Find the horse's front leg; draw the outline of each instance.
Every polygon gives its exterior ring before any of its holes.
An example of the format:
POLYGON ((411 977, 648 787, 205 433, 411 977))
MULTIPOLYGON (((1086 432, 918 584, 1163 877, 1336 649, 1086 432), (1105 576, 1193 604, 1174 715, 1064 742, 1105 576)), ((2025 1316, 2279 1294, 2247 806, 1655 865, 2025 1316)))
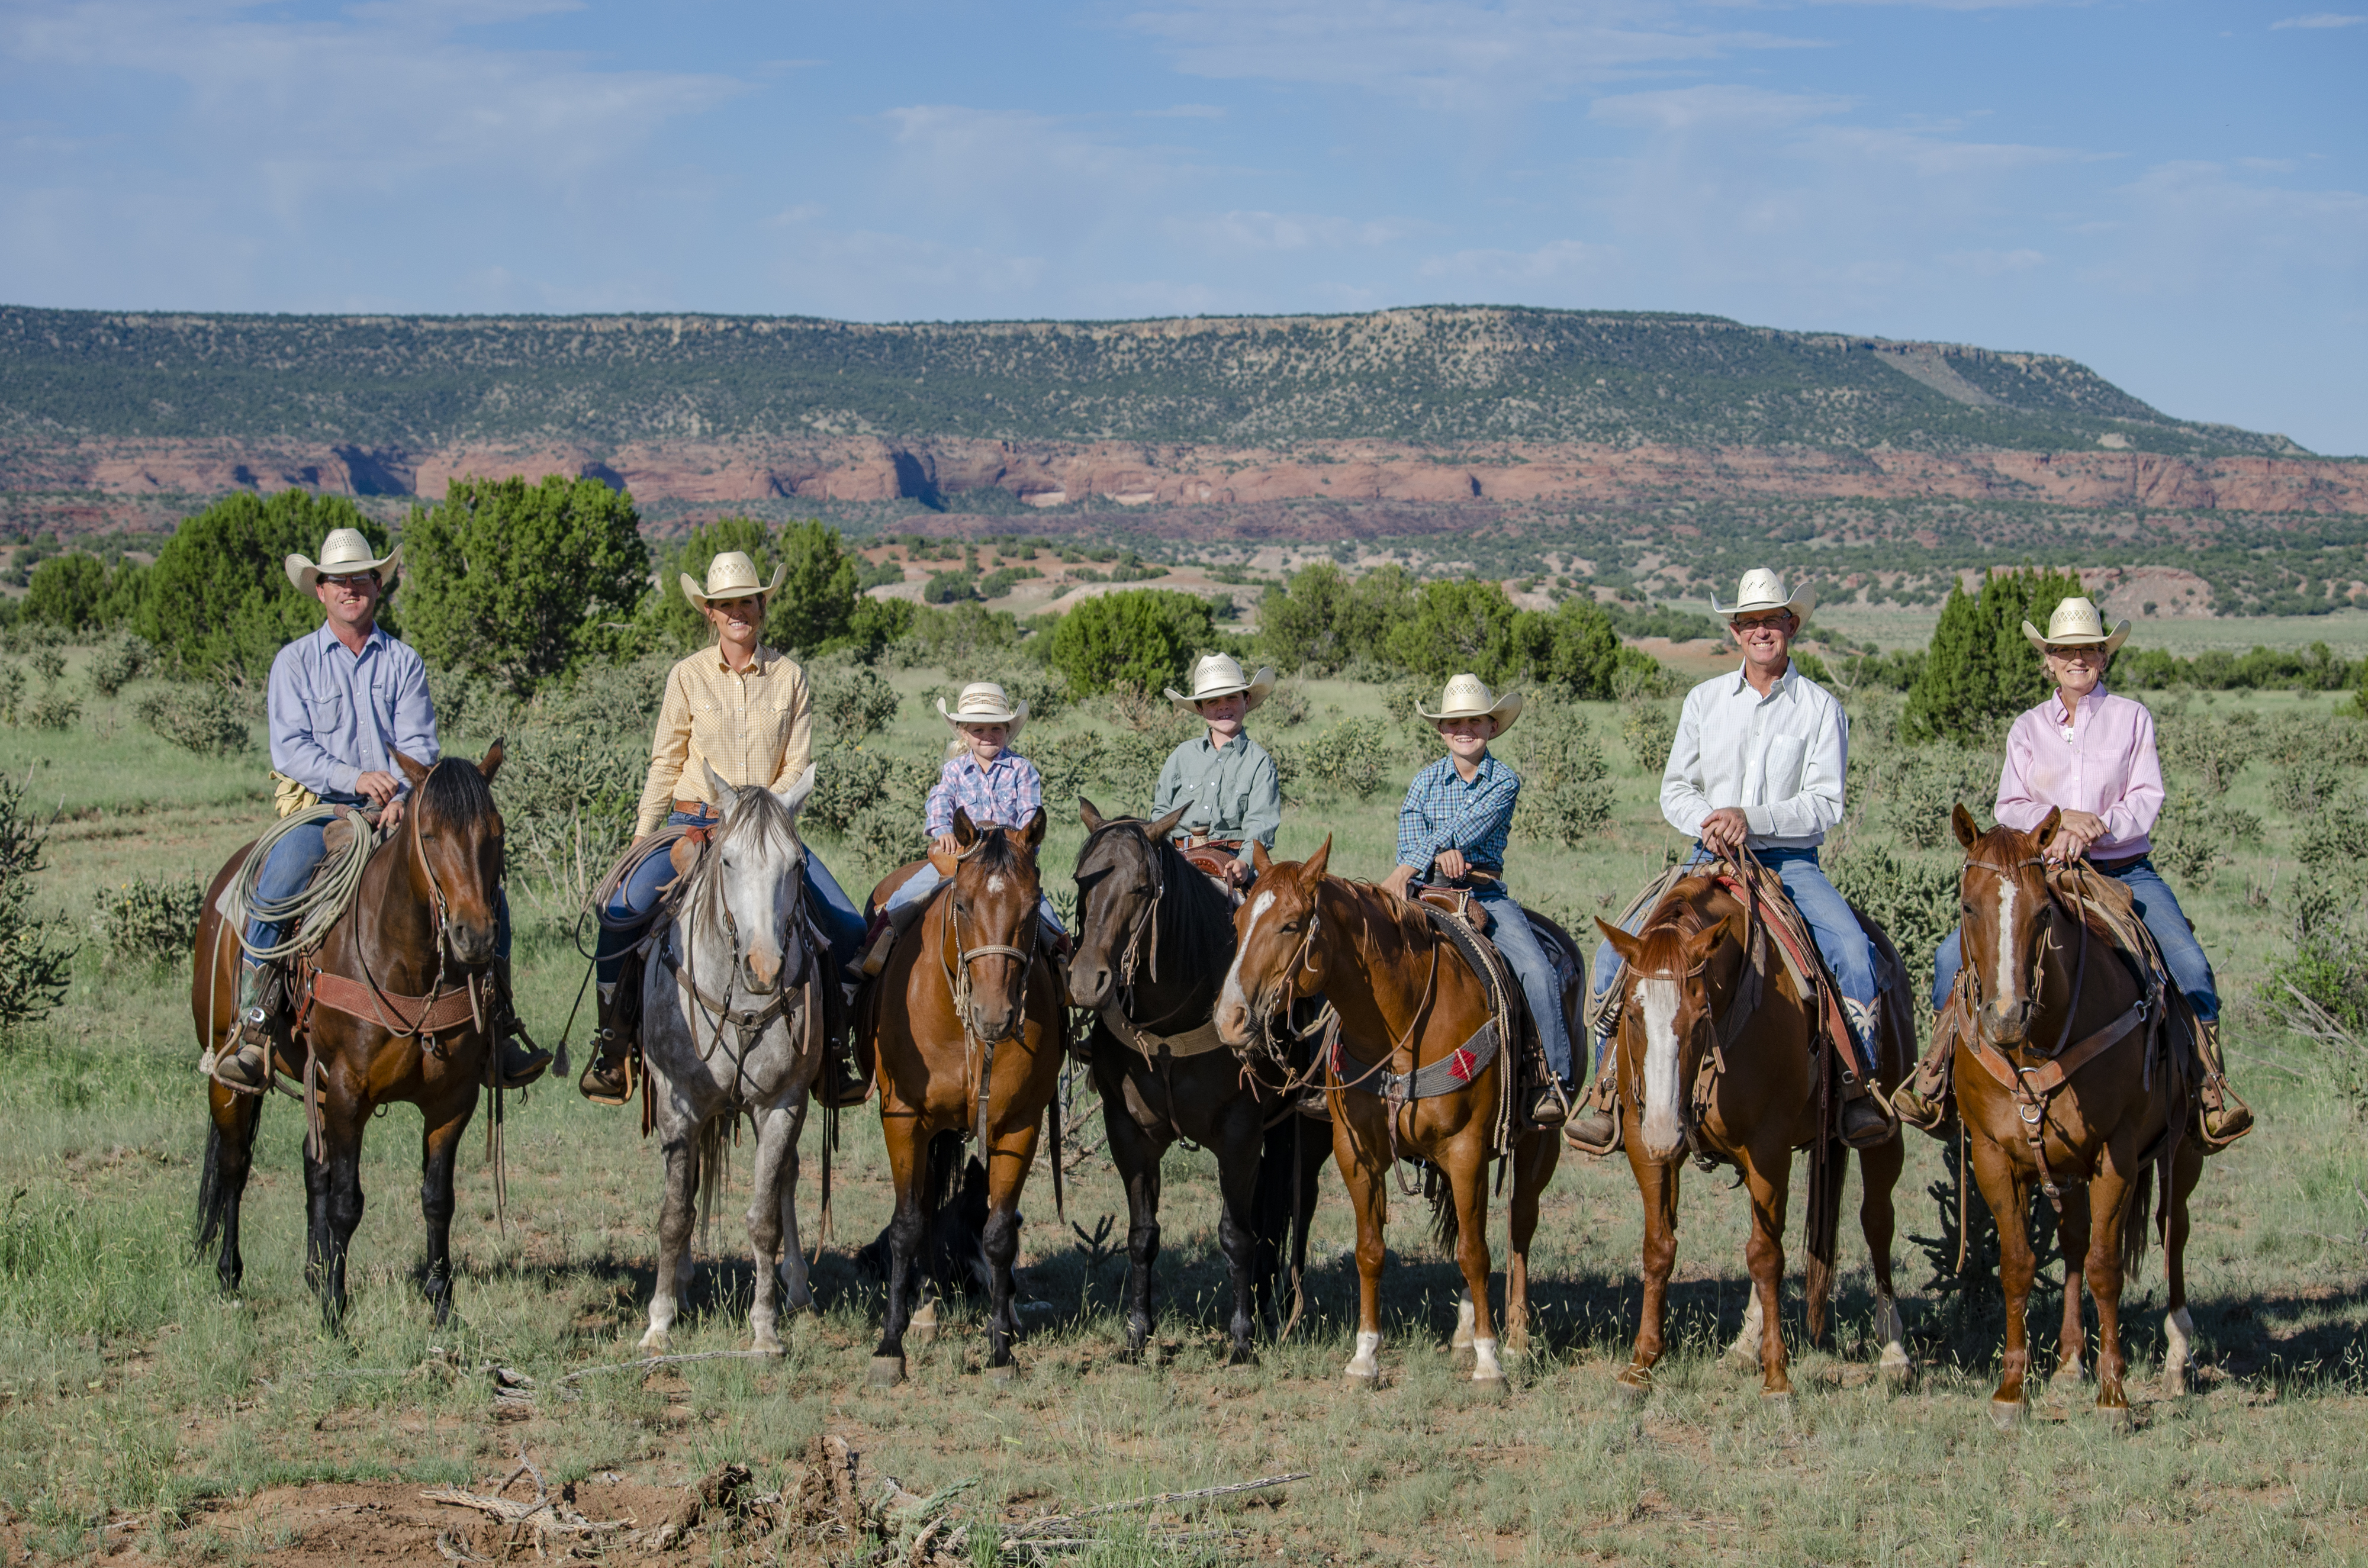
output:
MULTIPOLYGON (((2134 1197, 2133 1183, 2121 1174, 2121 1163, 2110 1150, 2089 1187, 2090 1224, 2083 1272, 2098 1312, 2097 1411, 2107 1419, 2125 1424, 2130 1420, 2124 1385, 2126 1367, 2120 1330, 2119 1311, 2124 1278, 2122 1259, 2122 1230, 2134 1197)), ((2067 1256, 2066 1270, 2067 1296, 2071 1292, 2075 1272, 2067 1256)), ((2136 1179, 2146 1180, 2151 1172, 2142 1167, 2136 1179)))
POLYGON ((327 1156, 320 1187, 322 1302, 325 1319, 333 1328, 340 1328, 349 1301, 347 1277, 351 1241, 363 1217, 365 1199, 359 1176, 362 1137, 369 1115, 369 1106, 355 1106, 339 1117, 324 1093, 323 1108, 327 1156))
POLYGON ((1557 1168, 1563 1140, 1551 1133, 1531 1133, 1516 1151, 1512 1199, 1509 1207, 1508 1276, 1502 1341, 1508 1353, 1519 1357, 1526 1354, 1529 1344, 1528 1263, 1530 1248, 1535 1234, 1542 1196, 1557 1168))
POLYGON ((817 1308, 810 1284, 808 1258, 803 1254, 795 1205, 797 1186, 801 1172, 799 1144, 813 1100, 803 1093, 782 1112, 790 1119, 779 1192, 780 1261, 778 1273, 784 1310, 791 1312, 814 1312, 817 1308))
POLYGON ((918 1109, 892 1108, 883 1097, 881 1116, 896 1204, 887 1231, 889 1256, 882 1337, 875 1348, 869 1373, 871 1382, 886 1387, 903 1381, 905 1363, 904 1339, 910 1319, 917 1256, 926 1223, 921 1202, 929 1137, 918 1109))
POLYGON ((1254 1289, 1259 1240, 1257 1217, 1263 1130, 1261 1109, 1253 1098, 1243 1095, 1232 1102, 1210 1143, 1218 1159, 1221 1193, 1219 1240, 1232 1285, 1234 1304, 1229 1324, 1228 1365, 1256 1364, 1254 1289))
POLYGON ((1668 1287, 1675 1258, 1675 1237, 1681 1170, 1678 1161, 1656 1161, 1644 1153, 1640 1139, 1632 1135, 1625 1142, 1632 1172, 1639 1190, 1644 1223, 1641 1266, 1643 1290, 1637 1333, 1630 1364, 1617 1377, 1622 1397, 1640 1400, 1652 1388, 1652 1369, 1663 1354, 1668 1287))
POLYGON ((784 1349, 777 1330, 777 1261, 781 1244, 784 1174, 794 1160, 794 1123, 789 1110, 776 1106, 758 1113, 753 1189, 746 1220, 752 1258, 752 1301, 750 1319, 753 1349, 779 1355, 784 1349))
POLYGON ((454 1296, 450 1246, 451 1222, 456 1207, 455 1165, 461 1136, 473 1116, 478 1087, 472 1081, 462 1095, 438 1108, 442 1116, 429 1116, 422 1135, 422 1174, 421 1202, 427 1234, 427 1256, 423 1290, 433 1309, 434 1322, 440 1326, 447 1323, 454 1296))
POLYGON ((209 1241, 218 1241, 217 1274, 223 1293, 234 1295, 243 1280, 244 1263, 241 1248, 241 1221, 244 1192, 251 1174, 253 1149, 262 1105, 261 1097, 239 1094, 218 1084, 208 1085, 211 1124, 200 1188, 200 1231, 198 1245, 200 1256, 209 1241))
MULTIPOLYGON (((1458 1222, 1457 1262, 1464 1278, 1466 1300, 1472 1312, 1473 1381, 1484 1392, 1503 1392, 1508 1383, 1497 1356, 1497 1338, 1489 1300, 1490 1258, 1486 1232, 1487 1214, 1487 1166, 1485 1126, 1469 1130, 1443 1153, 1458 1222)), ((1482 1104, 1493 1104, 1493 1096, 1481 1098, 1482 1104)))
POLYGON ((1780 1317, 1780 1294, 1784 1265, 1782 1240, 1788 1205, 1792 1151, 1780 1142, 1774 1148, 1748 1150, 1744 1162, 1745 1183, 1750 1198, 1752 1228, 1747 1245, 1747 1261, 1761 1326, 1760 1355, 1763 1399, 1781 1402, 1791 1399, 1787 1350, 1780 1317))
POLYGON ((2090 1188, 2082 1186, 2065 1188, 2058 1221, 2059 1252, 2064 1265, 2064 1286, 2057 1368, 2049 1380, 2051 1391, 2069 1396, 2084 1381, 2087 1337, 2083 1316, 2083 1261, 2089 1253, 2092 1227, 2090 1188))
POLYGON ((1033 1160, 1042 1116, 1042 1107, 1022 1124, 992 1133, 987 1159, 989 1215, 981 1235, 981 1244, 989 1270, 989 1294, 987 1376, 994 1381, 1008 1381, 1015 1369, 1011 1346, 1018 1334, 1013 1267, 1017 1256, 1020 1194, 1033 1160))
POLYGON ((2169 1210, 2165 1227, 2164 1254, 2167 1301, 2163 1392, 2168 1397, 2184 1396, 2188 1392, 2195 1328, 2187 1306, 2184 1273, 2184 1250, 2190 1233, 2189 1199, 2201 1174, 2203 1155, 2200 1144, 2192 1139, 2183 1142, 2173 1161, 2169 1210))
POLYGON ((1142 1356, 1152 1332, 1156 1264, 1160 1245, 1158 1210, 1161 1194, 1160 1164, 1167 1143, 1138 1122, 1129 1104, 1135 1098, 1131 1079, 1120 1058, 1121 1048, 1113 1042, 1095 1054, 1094 1067, 1103 1106, 1108 1153, 1121 1177, 1128 1207, 1127 1255, 1122 1358, 1133 1362, 1142 1356))
POLYGON ((699 1123, 675 1106, 669 1087, 652 1071, 643 1091, 657 1097, 665 1184, 659 1220, 655 1275, 645 1332, 639 1346, 647 1354, 665 1354, 669 1346, 671 1327, 679 1311, 684 1259, 689 1246, 700 1178, 699 1123))
POLYGON ((1357 1228, 1356 1256, 1360 1285, 1359 1324, 1355 1353, 1343 1373, 1351 1387, 1378 1389, 1382 1377, 1378 1356, 1382 1341, 1378 1307, 1378 1292, 1385 1255, 1387 1153, 1379 1145, 1378 1129, 1358 1125, 1388 1113, 1380 1101, 1335 1091, 1331 1097, 1334 1119, 1334 1153, 1351 1202, 1357 1228))
POLYGON ((1905 1138, 1895 1136, 1890 1142, 1859 1152, 1861 1184, 1861 1221, 1875 1286, 1873 1334, 1880 1349, 1880 1374, 1888 1379, 1902 1379, 1911 1373, 1914 1366, 1906 1347, 1904 1320, 1896 1303, 1892 1261, 1895 1223, 1894 1192, 1905 1162, 1905 1138))
POLYGON ((2000 1381, 1991 1397, 1990 1413, 1993 1422, 2003 1428, 2021 1425, 2028 1412, 2025 1385, 2030 1365, 2027 1322, 2028 1300, 2036 1268, 2026 1224, 2031 1182, 2004 1149, 1977 1129, 1971 1142, 1975 1178, 1994 1220, 1999 1241, 1999 1276, 2006 1319, 2006 1340, 2000 1381))

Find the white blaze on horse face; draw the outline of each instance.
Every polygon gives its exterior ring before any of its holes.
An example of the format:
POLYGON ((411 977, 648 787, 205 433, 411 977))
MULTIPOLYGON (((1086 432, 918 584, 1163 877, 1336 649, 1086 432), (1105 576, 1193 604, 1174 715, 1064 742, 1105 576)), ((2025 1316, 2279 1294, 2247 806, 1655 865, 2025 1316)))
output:
POLYGON ((1641 1007, 1646 1034, 1646 1050, 1645 1065, 1645 1113, 1642 1129, 1645 1152, 1657 1160, 1675 1153, 1680 1140, 1678 1108, 1679 1055, 1674 1026, 1679 1002, 1679 982, 1669 977, 1648 977, 1637 982, 1636 997, 1641 1007))
POLYGON ((1251 903, 1249 918, 1221 991, 1220 1006, 1221 1032, 1224 1026, 1224 1020, 1244 1018, 1249 1008, 1249 1003, 1242 989, 1240 979, 1242 958, 1247 952, 1259 919, 1273 906, 1275 895, 1271 890, 1259 892, 1251 903))
POLYGON ((991 874, 987 882, 987 890, 993 893, 1001 893, 1004 890, 1004 881, 999 874, 991 874))
POLYGON ((2009 1006, 2021 1000, 2020 992, 2022 978, 2012 943, 2016 886, 2010 879, 2001 877, 1994 879, 1998 885, 1996 974, 1992 987, 1998 1004, 2009 1006))

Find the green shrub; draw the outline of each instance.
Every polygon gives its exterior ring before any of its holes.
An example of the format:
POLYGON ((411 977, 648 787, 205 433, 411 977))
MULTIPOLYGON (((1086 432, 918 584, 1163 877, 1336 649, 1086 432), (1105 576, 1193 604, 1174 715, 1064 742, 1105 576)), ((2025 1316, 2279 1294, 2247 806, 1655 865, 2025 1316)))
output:
POLYGON ((957 678, 985 662, 988 655, 1012 648, 1020 642, 1019 623, 1012 612, 990 610, 976 603, 962 603, 945 610, 915 605, 905 600, 867 600, 867 605, 880 607, 883 621, 893 615, 904 626, 886 651, 890 664, 903 667, 937 666, 957 678))
POLYGON ((1910 739, 1949 738, 1969 745, 1987 743, 2000 721, 2037 704, 2048 692, 2044 663, 2020 630, 2026 619, 2044 627, 2058 601, 2085 592, 2077 575, 2049 569, 1987 574, 1976 596, 1952 587, 1929 646, 1928 655, 1907 699, 1904 725, 1910 739))
POLYGON ((1259 643, 1265 657, 1284 671, 1324 674, 1385 660, 1383 646, 1392 628, 1413 612, 1414 580, 1401 566, 1385 566, 1351 580, 1334 562, 1318 562, 1299 569, 1285 585, 1269 589, 1261 602, 1259 643))
POLYGON ((1368 800, 1388 784, 1393 768, 1388 730, 1379 720, 1349 718, 1293 748, 1293 778, 1328 794, 1351 794, 1360 801, 1368 800))
POLYGON ((979 580, 975 590, 981 599, 993 599, 1004 597, 1021 581, 1042 578, 1043 574, 1039 568, 1027 565, 1006 565, 987 574, 979 580))
POLYGON ((1674 742, 1679 714, 1674 704, 1640 696, 1623 702, 1621 725, 1622 737, 1639 770, 1656 778, 1666 770, 1674 742))
POLYGON ((1293 728, 1304 722, 1311 711, 1311 704, 1304 687, 1296 678, 1279 682, 1257 711, 1257 722, 1279 729, 1293 728))
POLYGON ((817 733, 834 740, 860 740, 885 727, 894 717, 899 698, 886 681, 868 666, 832 661, 810 666, 806 673, 813 697, 814 723, 817 733))
POLYGON ((1119 778, 1113 767, 1110 744, 1100 732, 1087 729, 1051 736, 1030 731, 1016 748, 1031 759, 1043 778, 1046 809, 1055 820, 1065 820, 1074 811, 1079 795, 1093 796, 1106 812, 1143 812, 1148 809, 1156 777, 1119 778))
POLYGON ((924 603, 934 606, 951 604, 984 597, 978 591, 973 574, 964 569, 931 574, 921 591, 924 603))
POLYGON ((1087 600, 1064 615, 1052 633, 1044 661, 1067 677, 1069 691, 1081 697, 1124 685, 1153 692, 1181 680, 1196 653, 1216 646, 1216 631, 1209 602, 1196 596, 1167 590, 1146 589, 1112 593, 1087 600))
POLYGON ((0 722, 12 728, 18 726, 22 719, 26 683, 22 670, 12 665, 0 667, 0 722))
MULTIPOLYGON (((344 499, 290 488, 265 499, 242 492, 225 497, 182 523, 144 574, 131 627, 153 646, 166 671, 186 678, 207 678, 232 672, 260 687, 280 646, 320 627, 324 615, 316 599, 297 590, 285 573, 284 561, 289 553, 317 554, 327 533, 338 528, 358 528, 380 555, 388 550, 388 530, 344 499)), ((378 623, 391 631, 398 625, 397 602, 408 604, 407 594, 398 594, 381 604, 378 623)))
POLYGON ((1493 748, 1523 779, 1512 824, 1512 831, 1525 840, 1578 847, 1602 831, 1612 816, 1612 790, 1606 780, 1610 767, 1582 711, 1565 703, 1543 698, 1526 707, 1515 730, 1493 748))
POLYGON ((80 713, 80 703, 52 684, 47 686, 23 708, 23 721, 26 727, 41 731, 62 732, 71 728, 80 713))
POLYGON ((53 684, 63 677, 66 667, 64 656, 55 646, 40 647, 33 652, 32 662, 36 670, 45 682, 53 684))
POLYGON ((191 949, 202 909, 204 891, 193 874, 176 878, 138 876, 118 889, 99 889, 96 899, 97 922, 106 949, 114 959, 159 962, 187 958, 191 949))
POLYGON ((1924 747, 1868 748, 1872 755, 1853 766, 1851 786, 1874 817, 1904 844, 1917 850, 1939 849, 1952 841, 1952 812, 1961 802, 1986 826, 1991 819, 2000 766, 1998 755, 1945 743, 1924 747))
POLYGON ((2230 856, 2237 844, 2260 840, 2262 824, 2258 817, 2211 799, 2175 793, 2162 812, 2149 835, 2154 857, 2179 882, 2201 883, 2207 880, 2216 866, 2230 856))
POLYGON ((34 917, 28 908, 49 827, 25 811, 23 780, 0 777, 0 1030, 9 1030, 44 1017, 59 1004, 70 982, 74 949, 53 941, 52 923, 34 917))
POLYGON ((2269 790, 2273 802, 2283 812, 2300 822, 2316 816, 2322 805, 2339 796, 2350 782, 2350 771, 2333 760, 2313 757, 2299 760, 2277 772, 2269 790))
POLYGON ((1622 668, 1635 668, 1639 660, 1644 670, 1657 671, 1657 663, 1636 650, 1623 648, 1612 619, 1588 598, 1565 599, 1550 615, 1525 611, 1516 617, 1511 633, 1532 681, 1570 697, 1589 699, 1612 699, 1622 668))
POLYGON ((146 670, 155 652, 137 633, 126 631, 112 638, 93 654, 86 674, 96 694, 110 699, 118 695, 125 685, 146 670))
MULTIPOLYGON (((1458 673, 1474 673, 1494 685, 1517 677, 1527 660, 1513 634, 1516 610, 1498 585, 1488 581, 1444 580, 1426 583, 1414 597, 1411 614, 1394 621, 1381 647, 1388 660, 1437 684, 1458 673)), ((1574 648, 1570 657, 1583 663, 1588 654, 1574 648)), ((1554 645, 1552 632, 1542 632, 1543 645, 1554 645)))
POLYGON ((154 691, 141 699, 135 710, 141 722, 170 744, 200 756, 231 756, 245 752, 251 742, 245 699, 220 683, 196 683, 154 691))
POLYGON ((2161 758, 2180 774, 2185 775, 2205 797, 2224 795, 2254 756, 2260 738, 2252 733, 2251 714, 2205 715, 2167 721, 2157 730, 2161 758))
POLYGON ((108 583, 108 570, 96 556, 76 550, 41 561, 31 574, 20 613, 25 619, 79 633, 98 623, 108 583))
POLYGON ((1833 858, 1827 870, 1837 891, 1888 934, 1909 971, 1919 1018, 1930 992, 1938 947, 1957 925, 1961 871, 1956 859, 1900 854, 1882 842, 1859 840, 1833 858))

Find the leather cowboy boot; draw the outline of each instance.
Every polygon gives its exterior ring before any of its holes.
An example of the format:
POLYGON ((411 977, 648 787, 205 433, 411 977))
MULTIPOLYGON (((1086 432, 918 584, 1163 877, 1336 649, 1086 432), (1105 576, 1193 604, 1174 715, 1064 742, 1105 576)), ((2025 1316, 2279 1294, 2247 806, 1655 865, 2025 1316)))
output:
POLYGON ((2251 1130, 2254 1119, 2248 1106, 2237 1096, 2225 1074, 2218 1020, 2198 1021, 2196 1040, 2203 1068, 2203 1080, 2200 1089, 2200 1123, 2203 1141, 2213 1152, 2227 1147, 2251 1130))
POLYGON ((1903 1122, 1937 1137, 1952 1114, 1950 1072, 1955 1044, 1954 1012, 1946 1007, 1935 1017, 1931 1044, 1913 1074, 1889 1096, 1894 1109, 1903 1122))
POLYGON ((1578 1096, 1571 1086, 1550 1078, 1535 1094, 1528 1109, 1530 1123, 1540 1128, 1559 1128, 1569 1119, 1572 1102, 1578 1096))
POLYGON ((1566 1120, 1562 1131, 1565 1142, 1583 1152, 1611 1153, 1621 1149, 1623 1134, 1611 1099, 1615 1091, 1606 1066, 1609 1041, 1600 1039, 1596 1040, 1596 1074, 1586 1114, 1566 1120))
POLYGON ((1840 1134, 1844 1143, 1854 1150, 1878 1146, 1896 1134, 1896 1122, 1873 1093, 1866 1078, 1846 1080, 1840 1120, 1840 1134))
POLYGON ((630 1100, 635 1088, 632 1064, 637 1044, 642 965, 630 960, 618 982, 596 987, 596 1027, 592 1035, 593 1055, 579 1081, 579 1093, 596 1104, 619 1108, 630 1100))
POLYGON ((921 899, 908 904, 878 912, 859 964, 860 971, 864 978, 874 978, 882 971, 897 942, 927 908, 928 900, 921 899))
POLYGON ((268 1088, 271 1080, 270 1055, 275 1024, 285 1005, 285 985, 277 964, 251 964, 244 967, 233 1035, 233 1048, 227 1053, 217 1057, 213 1075, 228 1085, 258 1092, 268 1088))
POLYGON ((552 1064, 553 1053, 535 1046, 526 1034, 515 1008, 510 958, 497 958, 495 967, 492 1027, 497 1051, 496 1081, 501 1089, 522 1089, 538 1080, 552 1064))

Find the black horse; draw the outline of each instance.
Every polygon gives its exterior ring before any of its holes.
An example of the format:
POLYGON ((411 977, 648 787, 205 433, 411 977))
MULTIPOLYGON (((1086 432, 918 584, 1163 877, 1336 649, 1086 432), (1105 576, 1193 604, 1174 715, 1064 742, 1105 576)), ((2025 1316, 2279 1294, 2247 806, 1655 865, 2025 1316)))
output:
POLYGON ((1138 1357, 1152 1329, 1152 1276, 1157 1251, 1161 1159, 1171 1143, 1187 1139, 1212 1150, 1218 1161, 1223 1205, 1218 1235, 1234 1289, 1230 1362, 1254 1362, 1256 1319, 1275 1316, 1304 1278, 1307 1233, 1318 1176, 1331 1148, 1328 1128, 1306 1126, 1277 1080, 1258 1077, 1216 1040, 1211 1019, 1235 947, 1229 900, 1169 842, 1182 812, 1154 821, 1106 817, 1081 797, 1081 818, 1089 834, 1077 860, 1078 930, 1069 981, 1072 1003, 1098 1015, 1089 1037, 1092 1073, 1100 1094, 1110 1155, 1125 1183, 1130 1212, 1126 1354, 1138 1357), (1287 1277, 1281 1267, 1286 1240, 1290 1258, 1287 1277))

